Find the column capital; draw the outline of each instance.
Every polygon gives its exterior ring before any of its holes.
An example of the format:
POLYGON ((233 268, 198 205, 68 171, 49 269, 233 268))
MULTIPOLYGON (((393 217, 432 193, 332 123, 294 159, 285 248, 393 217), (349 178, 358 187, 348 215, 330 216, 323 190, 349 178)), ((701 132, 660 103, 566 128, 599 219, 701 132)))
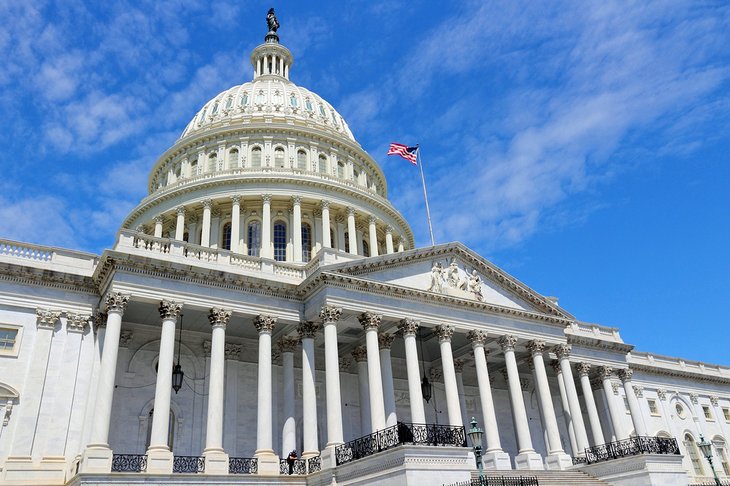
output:
POLYGON ((133 332, 130 330, 121 330, 120 335, 119 342, 119 346, 124 348, 128 348, 133 338, 133 332))
POLYGON ((356 211, 355 210, 353 207, 347 207, 346 210, 348 216, 354 216, 356 211))
POLYGON ((92 316, 94 331, 97 332, 99 328, 105 328, 106 324, 107 314, 103 312, 97 310, 92 316))
POLYGON ((322 210, 329 209, 330 205, 330 201, 326 200, 321 200, 321 208, 322 210))
POLYGON ((263 203, 270 203, 272 199, 272 195, 268 194, 264 194, 263 193, 262 198, 263 203))
POLYGON ((541 340, 530 340, 526 346, 530 353, 532 357, 539 355, 542 355, 546 347, 545 341, 541 340))
POLYGON ((487 332, 480 330, 472 330, 467 333, 467 340, 471 343, 473 348, 480 346, 485 346, 487 339, 487 332))
POLYGON ((551 359, 550 365, 557 374, 561 374, 562 372, 562 370, 560 366, 560 361, 556 359, 552 360, 551 359))
POLYGON ((438 337, 439 343, 446 342, 450 342, 452 338, 454 331, 454 327, 452 326, 442 324, 434 327, 434 332, 438 337))
POLYGON ((429 376, 431 377, 432 381, 438 381, 442 379, 443 375, 443 371, 439 368, 431 367, 429 370, 429 376))
POLYGON ((302 199, 301 196, 292 196, 291 199, 291 204, 294 206, 300 206, 301 204, 302 199))
POLYGON ((718 400, 719 400, 718 396, 714 395, 712 395, 708 397, 712 406, 717 407, 718 405, 718 400))
POLYGON ((124 312, 127 306, 130 296, 117 292, 111 292, 106 295, 104 302, 104 307, 107 313, 113 312, 121 314, 124 312))
POLYGON ((238 344, 226 343, 224 349, 225 360, 239 360, 242 349, 242 345, 238 344))
POLYGON ((341 357, 339 357, 339 369, 341 372, 346 371, 344 372, 349 371, 350 366, 352 361, 349 357, 345 356, 341 357))
POLYGON ((203 208, 211 209, 213 205, 213 203, 212 199, 206 199, 202 202, 203 208))
MULTIPOLYGON (((643 391, 644 387, 640 385, 633 385, 633 389, 635 394, 637 398, 642 398, 643 396, 643 391)), ((695 403, 697 402, 692 402, 695 403)))
POLYGON ((277 344, 281 353, 293 353, 297 346, 299 342, 299 340, 295 338, 289 337, 283 337, 278 340, 277 344))
POLYGON ((299 335, 300 339, 313 339, 320 327, 318 323, 307 321, 308 322, 303 322, 297 327, 297 331, 299 335))
POLYGON ((353 349, 352 353, 351 353, 356 362, 366 362, 367 360, 367 351, 365 345, 360 345, 362 346, 358 346, 353 349))
POLYGON ((369 225, 370 224, 375 224, 377 223, 377 219, 375 216, 371 215, 369 215, 367 219, 369 225))
POLYGON ((613 368, 612 368, 608 366, 599 366, 597 369, 599 377, 603 380, 610 379, 612 376, 614 372, 613 368))
POLYGON ((693 392, 689 394, 690 400, 694 405, 698 404, 698 394, 694 392, 693 392))
MULTIPOLYGON (((658 398, 662 401, 665 401, 666 399, 666 389, 660 388, 659 388, 656 390, 658 398)), ((713 397, 716 398, 718 397, 713 397)))
POLYGON ((277 321, 277 318, 269 315, 263 314, 255 316, 253 321, 254 325, 259 333, 259 334, 266 333, 272 333, 275 325, 277 321))
POLYGON ((53 330, 56 324, 61 317, 62 311, 44 309, 36 308, 37 327, 40 329, 46 329, 53 330))
POLYGON ((591 367, 590 363, 582 362, 577 365, 579 376, 588 376, 590 372, 591 367))
POLYGON ((183 205, 176 207, 175 210, 177 215, 185 215, 186 211, 186 210, 185 206, 181 206, 183 205))
POLYGON ((379 345, 379 349, 384 350, 382 349, 386 349, 390 350, 393 341, 395 336, 394 334, 393 334, 382 333, 378 335, 379 345))
POLYGON ((183 304, 171 300, 163 299, 160 303, 158 310, 162 319, 177 319, 182 311, 183 304))
POLYGON ((386 225, 385 229, 385 233, 387 234, 391 234, 392 235, 394 228, 390 225, 386 225))
POLYGON ((229 322, 232 312, 233 311, 214 307, 209 310, 208 318, 211 326, 221 326, 226 327, 229 322))
POLYGON ((633 373, 633 370, 626 368, 624 369, 620 369, 617 374, 618 374, 619 379, 624 383, 628 382, 626 381, 631 381, 633 373))
POLYGON ((464 368, 465 360, 461 358, 457 358, 453 360, 455 371, 457 373, 462 373, 464 368))
POLYGON ((398 325, 398 329, 401 331, 404 336, 413 335, 415 336, 417 334, 420 324, 418 320, 411 318, 405 318, 401 319, 398 325))
POLYGON ((358 319, 364 330, 377 330, 381 322, 382 316, 369 311, 366 311, 359 316, 358 319))
POLYGON ((231 195, 230 198, 233 204, 240 204, 241 198, 241 196, 239 195, 231 195))
POLYGON ((332 305, 323 305, 320 310, 320 318, 325 324, 330 323, 334 323, 340 319, 342 311, 342 308, 337 307, 332 305))
POLYGON ((498 343, 501 347, 504 352, 509 351, 514 351, 517 342, 517 338, 512 335, 503 335, 498 339, 498 343))
POLYGON ((92 317, 89 315, 85 315, 67 312, 66 315, 67 320, 66 325, 67 332, 82 332, 92 317))
POLYGON ((162 215, 158 215, 154 217, 154 222, 157 224, 163 224, 164 222, 164 218, 162 215))
POLYGON ((552 348, 552 350, 560 360, 565 359, 569 359, 572 347, 568 344, 558 344, 552 348))

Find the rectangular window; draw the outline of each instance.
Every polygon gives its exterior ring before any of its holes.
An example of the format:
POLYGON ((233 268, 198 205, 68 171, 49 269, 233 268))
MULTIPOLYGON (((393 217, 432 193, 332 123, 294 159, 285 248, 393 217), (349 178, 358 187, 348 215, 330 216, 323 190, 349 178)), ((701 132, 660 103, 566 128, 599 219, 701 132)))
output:
POLYGON ((656 401, 652 399, 648 399, 647 401, 651 415, 655 416, 659 416, 660 414, 657 405, 656 401))
POLYGON ((0 325, 0 356, 17 356, 19 350, 20 336, 22 328, 18 327, 12 327, 9 325, 0 325))
POLYGON ((727 422, 730 422, 730 408, 724 407, 722 409, 724 417, 727 422))
POLYGON ((709 406, 703 405, 702 407, 705 418, 705 419, 710 420, 714 420, 709 406))

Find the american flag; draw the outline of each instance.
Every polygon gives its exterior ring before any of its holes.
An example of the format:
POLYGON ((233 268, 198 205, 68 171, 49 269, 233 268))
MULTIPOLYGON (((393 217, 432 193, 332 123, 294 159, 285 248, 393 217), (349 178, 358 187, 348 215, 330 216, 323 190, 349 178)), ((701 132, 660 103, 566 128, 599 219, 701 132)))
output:
POLYGON ((387 155, 397 155, 411 162, 412 164, 417 165, 417 153, 418 147, 409 147, 405 145, 398 143, 391 143, 388 151, 387 155))

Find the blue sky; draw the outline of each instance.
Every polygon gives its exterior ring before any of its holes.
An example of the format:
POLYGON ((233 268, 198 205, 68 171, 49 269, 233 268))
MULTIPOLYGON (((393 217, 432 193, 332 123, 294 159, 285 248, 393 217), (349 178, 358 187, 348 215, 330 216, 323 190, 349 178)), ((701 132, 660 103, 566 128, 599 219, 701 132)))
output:
MULTIPOLYGON (((281 40, 295 55, 291 80, 322 95, 343 114, 360 143, 381 164, 389 180, 390 198, 411 222, 419 246, 429 242, 418 173, 407 161, 384 156, 389 141, 421 144, 437 242, 460 240, 543 294, 559 296, 561 304, 580 319, 620 328, 624 339, 641 350, 729 365, 730 319, 724 307, 730 303, 730 167, 730 6, 726 2, 682 1, 634 2, 388 1, 277 2, 281 40)), ((250 80, 249 52, 262 41, 269 2, 156 0, 100 2, 0 1, 0 113, 4 114, 0 140, 3 174, 0 183, 0 237, 98 252, 111 246, 122 218, 145 194, 147 171, 206 101, 228 87, 250 80)))

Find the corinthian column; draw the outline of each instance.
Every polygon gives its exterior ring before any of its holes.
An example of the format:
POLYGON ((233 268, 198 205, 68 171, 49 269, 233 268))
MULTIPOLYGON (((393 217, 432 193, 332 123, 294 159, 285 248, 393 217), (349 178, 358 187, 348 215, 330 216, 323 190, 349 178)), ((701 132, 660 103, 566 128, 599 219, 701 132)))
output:
POLYGON ((540 470, 544 469, 541 456, 535 452, 531 440, 528 418, 526 412, 518 370, 514 352, 517 340, 514 336, 508 335, 504 335, 499 338, 498 342, 504 352, 508 383, 509 392, 518 444, 519 452, 515 459, 515 463, 516 469, 533 469, 540 470))
POLYGON ((293 196, 291 199, 292 203, 293 215, 292 233, 293 239, 293 256, 295 262, 302 262, 303 257, 302 246, 302 237, 301 230, 302 226, 301 205, 301 196, 293 196))
POLYGON ((257 433, 257 444, 255 455, 258 459, 259 473, 265 475, 271 475, 278 474, 278 459, 273 450, 272 425, 272 375, 271 336, 277 319, 269 315, 257 315, 253 322, 259 334, 258 375, 257 433))
POLYGON ((298 331, 302 344, 302 390, 303 412, 302 431, 303 429, 303 448, 302 457, 310 457, 319 455, 319 447, 317 429, 317 408, 315 386, 314 337, 319 328, 318 324, 311 322, 304 322, 298 327, 298 331))
MULTIPOLYGON (((385 417, 382 378, 379 354, 378 329, 380 324, 381 316, 370 312, 365 312, 359 316, 359 320, 363 328, 366 332, 366 340, 370 402, 371 418, 371 425, 374 432, 385 428, 385 417)), ((352 247, 353 240, 351 238, 350 242, 352 247)))
POLYGON ((417 351, 416 334, 418 332, 419 322, 413 319, 407 318, 401 320, 398 326, 403 335, 405 348, 407 372, 411 418, 411 422, 415 424, 425 424, 425 413, 423 403, 423 397, 420 385, 420 375, 417 351))
POLYGON ((585 455, 585 449, 589 447, 586 431, 576 389, 569 358, 570 356, 571 346, 567 344, 561 344, 554 347, 553 350, 559 360, 562 375, 569 406, 571 419, 576 439, 577 448, 576 455, 585 455))
POLYGON ((485 346, 487 338, 487 333, 479 330, 472 330, 467 334, 467 338, 471 343, 473 347, 477 377, 482 408, 486 443, 486 450, 482 457, 485 468, 505 470, 511 469, 510 457, 502 449, 498 429, 498 425, 496 417, 487 365, 485 346))
POLYGON ((332 248, 331 233, 331 228, 329 206, 329 201, 325 200, 321 200, 322 222, 322 241, 323 247, 328 248, 332 248))
POLYGON ((321 307, 320 316, 323 322, 325 345, 325 368, 326 382, 327 430, 328 436, 327 447, 330 448, 343 443, 342 411, 341 402, 339 368, 339 359, 337 337, 337 322, 341 315, 342 309, 329 305, 321 307))
POLYGON ((578 455, 578 449, 573 426, 567 394, 565 388, 565 384, 559 360, 552 360, 551 365, 556 374, 561 399, 561 403, 563 414, 568 432, 571 449, 573 455, 578 455))
POLYGON ((260 256, 263 258, 273 258, 271 242, 271 195, 266 194, 261 197, 263 202, 262 213, 261 240, 261 247, 260 256))
POLYGON ((603 434, 597 409, 594 398, 589 376, 591 365, 583 362, 578 365, 578 369, 583 393, 587 411, 588 412, 589 422, 594 441, 594 445, 601 445, 606 443, 603 434))
POLYGON ((231 224, 230 252, 240 253, 240 201, 241 197, 239 195, 231 196, 232 205, 231 224))
POLYGON ((212 200, 208 199, 203 201, 203 208, 202 229, 200 245, 206 247, 210 247, 211 220, 212 206, 212 200))
MULTIPOLYGON (((149 447, 147 451, 148 463, 146 472, 153 474, 171 474, 173 466, 173 455, 168 443, 169 433, 169 423, 172 386, 172 378, 175 344, 175 332, 176 322, 182 310, 182 304, 169 300, 162 300, 159 306, 159 312, 162 320, 159 355, 155 393, 154 407, 149 447)), ((107 337, 109 331, 107 326, 107 337)))
POLYGON ((461 416, 461 408, 459 402, 459 397, 452 351, 451 344, 451 340, 454 330, 454 326, 441 325, 434 327, 434 332, 438 336, 440 347, 447 406, 449 425, 454 426, 463 426, 463 420, 461 416))
POLYGON ((383 391, 384 397, 385 418, 386 427, 394 426, 397 422, 396 408, 392 368, 391 357, 391 346, 395 336, 392 334, 380 334, 378 337, 379 341, 381 370, 382 376, 383 391))
POLYGON ((349 248, 348 250, 350 254, 357 255, 357 244, 358 240, 357 235, 355 221, 355 209, 351 207, 347 207, 347 223, 349 243, 349 248))
POLYGON ((613 368, 606 366, 600 366, 598 369, 598 373, 601 380, 609 411, 616 441, 626 439, 629 437, 625 430, 624 423, 625 417, 625 413, 619 409, 618 403, 614 396, 611 378, 613 374, 613 368))
POLYGON ((388 225, 385 230, 386 242, 386 253, 389 254, 395 253, 394 252, 393 236, 392 234, 393 230, 392 226, 388 225))
POLYGON ((357 364, 358 375, 360 414, 360 422, 361 430, 360 437, 372 432, 370 421, 370 408, 368 384, 367 351, 366 346, 357 346, 352 350, 352 355, 357 364))
POLYGON ((622 369, 617 373, 623 384, 627 399, 635 432, 637 436, 646 436, 647 434, 640 408, 640 405, 633 387, 632 380, 633 370, 629 369, 622 369))
POLYGON ((211 353, 209 379, 206 439, 206 445, 204 450, 206 474, 228 474, 228 457, 223 448, 223 416, 225 360, 225 330, 233 311, 216 308, 211 308, 208 317, 212 328, 211 343, 211 353))
POLYGON ((294 381, 294 351, 298 344, 298 340, 294 338, 281 338, 278 343, 282 358, 283 372, 283 410, 285 419, 282 431, 282 444, 281 457, 286 457, 290 451, 296 449, 296 430, 294 381))
POLYGON ((373 215, 368 218, 369 230, 369 236, 370 256, 378 256, 378 244, 377 240, 376 219, 373 215))
POLYGON ((560 439, 559 431, 543 357, 545 349, 545 342, 540 340, 534 340, 527 343, 527 347, 532 357, 532 361, 534 368, 534 374, 536 378, 536 387, 548 440, 548 456, 546 460, 547 469, 557 469, 561 470, 566 469, 572 466, 572 459, 564 451, 560 439))
POLYGON ((177 220, 176 218, 175 240, 182 241, 184 237, 185 221, 185 216, 186 210, 184 206, 180 206, 176 208, 177 220))

